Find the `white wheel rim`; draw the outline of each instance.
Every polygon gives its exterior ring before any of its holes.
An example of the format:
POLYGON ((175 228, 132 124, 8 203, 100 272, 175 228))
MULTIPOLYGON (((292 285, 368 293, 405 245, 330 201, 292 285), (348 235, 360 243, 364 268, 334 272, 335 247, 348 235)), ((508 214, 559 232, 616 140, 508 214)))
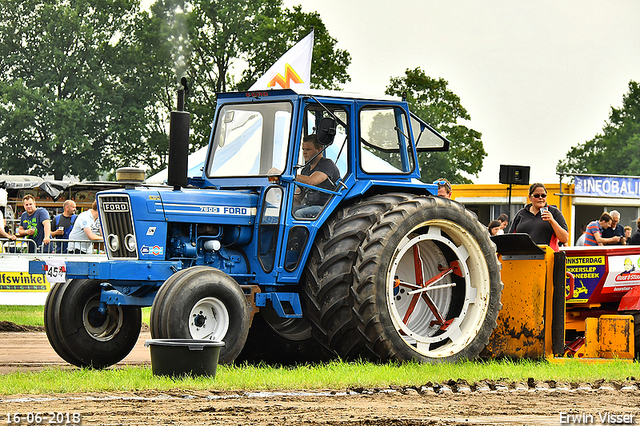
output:
POLYGON ((392 259, 387 280, 387 300, 393 323, 398 333, 406 343, 421 355, 433 358, 447 357, 457 353, 467 347, 482 327, 489 306, 490 278, 482 252, 476 241, 465 229, 454 223, 442 220, 433 220, 416 227, 401 240, 392 259), (457 259, 461 277, 453 279, 453 274, 445 271, 452 265, 448 263, 442 249, 457 259), (433 311, 428 305, 423 295, 429 295, 437 312, 447 323, 442 330, 433 311), (417 269, 422 270, 423 278, 423 285, 417 285, 417 269), (442 273, 447 274, 425 287, 424 283, 442 273), (456 307, 452 306, 452 296, 456 293, 460 299, 456 307), (420 261, 414 260, 417 252, 420 261), (399 278, 400 286, 395 278, 399 278), (414 232, 420 228, 420 233, 414 232), (417 266, 421 261, 421 268, 417 266))
POLYGON ((189 313, 189 331, 193 339, 222 341, 226 334, 229 328, 229 314, 227 309, 223 302, 214 297, 208 297, 202 299, 196 303, 189 313))
POLYGON ((123 324, 123 316, 121 307, 113 305, 107 305, 107 309, 106 318, 102 321, 96 320, 96 315, 98 315, 98 309, 100 305, 99 297, 95 297, 86 303, 83 310, 83 314, 82 318, 84 327, 88 334, 95 340, 103 342, 111 340, 120 330, 123 324))

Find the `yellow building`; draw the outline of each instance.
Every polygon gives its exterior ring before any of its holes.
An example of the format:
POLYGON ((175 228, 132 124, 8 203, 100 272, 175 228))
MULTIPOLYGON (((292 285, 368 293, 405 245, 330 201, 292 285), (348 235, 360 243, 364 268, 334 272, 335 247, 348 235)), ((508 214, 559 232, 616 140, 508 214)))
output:
MULTIPOLYGON (((602 213, 617 210, 621 216, 620 225, 625 226, 631 226, 633 233, 637 230, 636 221, 640 215, 640 197, 619 197, 612 193, 602 195, 576 194, 574 184, 563 183, 561 188, 559 182, 555 183, 544 183, 548 194, 548 204, 557 206, 562 211, 569 228, 571 246, 581 234, 581 227, 598 218, 602 213)), ((528 202, 528 191, 529 185, 512 185, 511 190, 511 206, 509 210, 509 184, 453 184, 452 198, 463 204, 477 215, 481 223, 487 225, 492 220, 496 219, 502 213, 507 213, 510 219, 528 202)))

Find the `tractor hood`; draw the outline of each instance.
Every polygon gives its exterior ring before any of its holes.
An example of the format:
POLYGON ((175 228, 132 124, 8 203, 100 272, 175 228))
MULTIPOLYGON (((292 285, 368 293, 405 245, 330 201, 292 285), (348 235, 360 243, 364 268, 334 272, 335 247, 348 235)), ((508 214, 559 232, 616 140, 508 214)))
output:
POLYGON ((207 223, 225 225, 253 225, 257 212, 258 194, 242 191, 232 191, 214 190, 208 191, 183 189, 179 191, 158 191, 158 200, 152 200, 155 208, 164 212, 165 220, 169 222, 207 223))
POLYGON ((255 192, 243 191, 200 190, 189 189, 173 190, 166 188, 135 187, 117 191, 104 191, 98 194, 98 204, 101 216, 101 223, 110 259, 150 259, 157 260, 164 257, 170 224, 210 225, 234 228, 236 233, 243 229, 251 228, 255 221, 259 196, 255 192))
POLYGON ((99 205, 101 213, 107 215, 118 210, 129 210, 129 203, 132 218, 137 223, 141 221, 146 222, 166 223, 171 222, 194 223, 203 223, 223 225, 252 225, 255 220, 259 195, 253 192, 247 191, 237 191, 188 189, 174 190, 163 188, 136 187, 125 190, 104 191, 99 194, 99 205))

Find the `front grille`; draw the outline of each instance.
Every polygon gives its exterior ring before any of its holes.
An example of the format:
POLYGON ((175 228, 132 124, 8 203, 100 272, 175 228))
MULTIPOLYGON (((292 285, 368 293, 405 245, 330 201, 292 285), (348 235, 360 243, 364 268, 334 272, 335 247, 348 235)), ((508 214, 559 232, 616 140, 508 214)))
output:
POLYGON ((98 203, 101 215, 105 248, 110 259, 137 259, 137 242, 134 246, 133 252, 126 247, 127 240, 135 239, 135 231, 131 209, 131 204, 128 196, 124 195, 98 195, 98 203))

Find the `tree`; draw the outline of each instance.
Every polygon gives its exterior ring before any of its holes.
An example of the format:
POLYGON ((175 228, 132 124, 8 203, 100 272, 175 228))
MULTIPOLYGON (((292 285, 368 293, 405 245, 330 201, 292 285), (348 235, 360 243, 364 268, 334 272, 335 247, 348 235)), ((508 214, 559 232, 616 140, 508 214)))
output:
POLYGON ((640 84, 630 80, 629 85, 629 92, 623 96, 622 108, 612 107, 608 122, 604 125, 602 134, 598 134, 592 139, 569 150, 565 159, 558 162, 557 170, 566 173, 613 174, 640 176, 640 159, 638 155, 640 151, 640 84))
POLYGON ((182 76, 188 77, 191 93, 186 106, 192 114, 192 151, 207 143, 218 91, 245 89, 281 55, 298 40, 298 36, 316 25, 317 64, 313 83, 319 87, 334 87, 348 79, 346 72, 350 59, 348 53, 335 49, 336 41, 329 36, 317 14, 303 14, 299 8, 284 9, 281 1, 199 0, 157 0, 149 12, 139 12, 139 0, 0 0, 3 19, 0 23, 0 145, 3 155, 0 159, 0 173, 69 176, 91 179, 122 166, 145 166, 150 174, 166 167, 169 113, 175 106, 175 93, 182 76), (333 64, 323 64, 318 54, 330 59, 333 64))
POLYGON ((142 136, 138 124, 144 121, 145 96, 138 91, 138 81, 125 71, 138 68, 127 60, 135 57, 127 53, 123 35, 129 32, 140 4, 135 0, 72 0, 61 2, 54 0, 28 0, 17 2, 10 0, 0 0, 3 19, 0 25, 0 144, 3 154, 0 169, 3 173, 44 175, 53 174, 56 179, 74 175, 89 179, 96 179, 101 171, 112 169, 115 153, 134 152, 130 148, 138 143, 142 136))
POLYGON ((392 77, 385 94, 399 96, 405 93, 412 112, 424 120, 440 133, 451 141, 449 152, 441 152, 419 153, 418 158, 421 171, 421 178, 427 182, 443 177, 454 183, 473 183, 463 174, 477 176, 482 168, 483 160, 487 155, 481 140, 481 133, 457 123, 461 120, 470 120, 470 116, 466 110, 461 104, 459 97, 448 89, 448 82, 442 78, 435 79, 428 76, 419 67, 412 70, 406 69, 404 77, 392 77))
POLYGON ((117 151, 115 162, 120 165, 140 165, 146 168, 148 177, 166 168, 168 158, 170 113, 176 106, 176 91, 178 87, 179 76, 184 75, 191 51, 186 24, 186 16, 182 11, 183 1, 157 1, 151 5, 150 10, 139 13, 132 29, 123 41, 128 47, 124 52, 129 56, 122 63, 137 64, 133 69, 124 70, 129 80, 139 88, 139 97, 146 102, 140 106, 146 118, 138 123, 130 122, 131 126, 140 129, 140 136, 137 144, 131 146, 129 150, 117 151))
POLYGON ((346 70, 351 60, 348 52, 336 48, 337 41, 330 36, 318 13, 303 13, 299 6, 289 9, 284 8, 281 0, 266 1, 258 0, 194 0, 187 19, 192 52, 186 71, 192 82, 191 104, 193 141, 195 148, 206 144, 215 110, 216 100, 215 93, 230 90, 247 90, 278 58, 310 32, 311 28, 316 28, 312 64, 312 87, 334 89, 349 80, 346 70), (236 65, 244 70, 234 79, 233 69, 236 65))

